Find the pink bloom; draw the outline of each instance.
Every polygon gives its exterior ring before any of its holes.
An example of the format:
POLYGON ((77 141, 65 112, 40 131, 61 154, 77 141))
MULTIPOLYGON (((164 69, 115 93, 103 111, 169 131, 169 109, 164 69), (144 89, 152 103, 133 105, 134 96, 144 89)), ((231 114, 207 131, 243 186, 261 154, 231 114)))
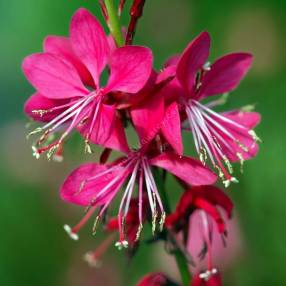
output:
POLYGON ((141 231, 143 226, 143 198, 145 193, 148 199, 152 220, 152 231, 155 231, 158 220, 158 215, 160 215, 159 224, 161 229, 163 227, 165 216, 164 208, 152 172, 152 166, 161 167, 179 178, 187 184, 194 185, 211 184, 216 181, 216 175, 206 168, 198 161, 169 152, 159 154, 158 150, 149 144, 136 151, 129 151, 125 156, 120 158, 111 164, 106 164, 88 163, 81 166, 72 172, 65 181, 61 189, 61 197, 66 201, 80 205, 89 207, 89 211, 80 224, 72 229, 66 227, 72 238, 77 238, 77 233, 80 228, 95 211, 100 206, 99 214, 97 214, 96 221, 101 218, 123 185, 127 183, 121 200, 118 213, 119 241, 116 245, 120 248, 129 246, 122 227, 126 222, 127 215, 130 208, 130 203, 136 182, 138 182, 138 211, 137 213, 139 222, 138 231, 135 237, 139 237, 141 231))
POLYGON ((210 41, 210 35, 206 32, 204 32, 191 42, 180 57, 174 57, 169 60, 163 72, 164 76, 173 74, 177 77, 169 83, 161 92, 164 96, 170 112, 174 115, 162 126, 162 133, 167 140, 177 152, 182 153, 181 138, 181 129, 180 118, 186 121, 188 125, 185 129, 192 131, 195 143, 195 147, 201 161, 205 164, 208 157, 214 167, 218 171, 226 187, 232 182, 238 181, 231 174, 233 173, 231 162, 239 161, 243 164, 243 161, 252 157, 257 153, 258 147, 256 143, 259 139, 253 130, 260 120, 260 114, 253 112, 234 111, 220 114, 212 110, 211 107, 216 105, 218 101, 214 101, 207 104, 203 104, 199 101, 214 95, 227 93, 235 89, 248 71, 252 62, 252 56, 247 53, 235 53, 224 56, 220 58, 210 65, 207 61, 209 55, 210 41))
POLYGON ((152 273, 148 274, 141 279, 138 283, 137 286, 160 286, 177 285, 173 283, 171 284, 170 280, 165 276, 165 274, 159 272, 157 273, 152 273))
POLYGON ((34 150, 37 157, 43 152, 48 151, 50 156, 61 147, 64 140, 71 131, 76 128, 85 138, 87 150, 90 152, 89 141, 111 148, 124 151, 128 149, 122 124, 116 112, 116 102, 112 96, 113 92, 134 94, 141 90, 148 80, 152 70, 152 53, 148 48, 137 46, 127 46, 119 48, 110 47, 109 41, 97 19, 84 9, 79 9, 72 18, 70 29, 70 38, 51 36, 47 38, 44 44, 44 53, 34 54, 26 58, 23 63, 23 70, 27 78, 36 89, 36 93, 28 100, 25 106, 25 112, 36 120, 46 122, 44 126, 37 129, 30 134, 41 132, 42 136, 36 143, 34 150), (103 88, 100 81, 101 74, 108 64, 110 75, 106 84, 103 88), (49 142, 51 135, 59 130, 64 130, 59 139, 49 142))
POLYGON ((176 232, 182 232, 185 246, 186 244, 190 255, 194 257, 194 253, 190 251, 188 244, 193 242, 198 245, 197 240, 202 242, 201 249, 199 256, 201 259, 207 256, 207 270, 200 273, 195 276, 191 285, 217 285, 217 286, 221 285, 221 279, 217 269, 213 265, 213 241, 214 233, 217 232, 222 235, 222 238, 227 235, 226 225, 221 212, 220 214, 221 208, 227 215, 228 219, 230 218, 233 207, 231 200, 218 188, 211 186, 201 186, 197 187, 193 187, 185 191, 178 204, 174 213, 170 214, 166 219, 166 226, 176 232), (194 233, 193 223, 195 226, 196 232, 194 233), (214 229, 214 222, 216 225, 216 229, 214 229))

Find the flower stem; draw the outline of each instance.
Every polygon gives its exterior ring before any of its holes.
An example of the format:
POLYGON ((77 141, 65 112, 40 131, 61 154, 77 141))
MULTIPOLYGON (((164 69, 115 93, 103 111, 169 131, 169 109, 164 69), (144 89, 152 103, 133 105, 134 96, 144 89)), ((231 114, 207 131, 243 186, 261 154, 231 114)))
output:
MULTIPOLYGON (((183 285, 184 286, 188 286, 190 285, 191 277, 188 264, 186 257, 182 251, 178 246, 172 253, 174 255, 180 274, 183 285)), ((160 196, 164 205, 165 210, 167 214, 171 214, 171 208, 170 204, 169 199, 166 192, 165 187, 166 172, 164 170, 162 175, 159 171, 160 170, 156 170, 155 175, 158 188, 160 192, 160 196)), ((170 237, 173 242, 174 238, 172 234, 170 232, 170 237)))
POLYGON ((118 47, 119 46, 120 47, 124 45, 124 39, 122 35, 121 28, 118 15, 114 5, 113 0, 104 0, 108 16, 108 25, 111 33, 118 47))

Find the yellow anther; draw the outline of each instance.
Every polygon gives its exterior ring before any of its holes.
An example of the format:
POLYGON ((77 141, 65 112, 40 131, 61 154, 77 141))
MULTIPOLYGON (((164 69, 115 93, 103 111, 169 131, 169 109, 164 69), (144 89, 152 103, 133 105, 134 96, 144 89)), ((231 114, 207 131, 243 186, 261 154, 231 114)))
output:
POLYGON ((223 156, 223 159, 227 167, 230 174, 234 173, 233 172, 233 168, 229 160, 226 156, 223 156))
POLYGON ((249 152, 249 151, 248 147, 243 144, 238 140, 235 141, 240 148, 245 152, 249 152))
POLYGON ((96 216, 93 226, 92 230, 92 234, 95 235, 97 231, 98 224, 99 222, 100 216, 96 216))
POLYGON ((258 136, 254 130, 249 130, 248 132, 251 137, 252 137, 255 142, 262 142, 261 138, 258 136))
POLYGON ((159 223, 159 229, 161 233, 163 230, 164 225, 166 217, 166 213, 164 212, 162 212, 161 217, 159 223))
POLYGON ((56 152, 60 145, 61 144, 55 144, 57 145, 52 146, 47 153, 47 157, 48 161, 50 161, 56 152))
POLYGON ((205 148, 201 146, 200 148, 200 152, 199 157, 200 160, 204 166, 206 165, 207 157, 207 153, 205 148))
POLYGON ((26 137, 28 140, 30 136, 38 133, 42 132, 42 128, 40 127, 37 128, 29 133, 26 137))
POLYGON ((156 210, 152 216, 152 233, 154 236, 156 229, 156 224, 158 215, 156 210))
POLYGON ((240 172, 243 173, 244 158, 243 158, 242 154, 238 152, 237 154, 236 152, 236 154, 240 161, 240 172))
POLYGON ((41 110, 32 110, 32 113, 35 114, 39 114, 41 118, 42 117, 44 117, 42 116, 49 112, 48 110, 43 110, 39 109, 41 110))
POLYGON ((255 105, 254 104, 251 104, 243 106, 240 110, 242 111, 240 112, 250 112, 254 110, 255 109, 255 105))
POLYGON ((141 222, 138 227, 138 229, 136 235, 135 241, 138 241, 140 238, 141 232, 142 234, 143 226, 141 222))

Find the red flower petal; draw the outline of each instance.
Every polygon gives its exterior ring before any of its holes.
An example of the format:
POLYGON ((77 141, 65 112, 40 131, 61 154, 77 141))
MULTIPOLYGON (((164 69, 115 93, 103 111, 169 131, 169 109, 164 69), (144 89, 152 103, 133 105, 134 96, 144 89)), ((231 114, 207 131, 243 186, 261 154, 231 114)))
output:
POLYGON ((100 176, 100 174, 112 166, 96 164, 97 163, 86 163, 73 171, 66 179, 62 186, 60 191, 61 197, 65 201, 84 206, 88 206, 94 203, 96 205, 100 205, 104 204, 113 198, 123 183, 126 177, 129 173, 129 171, 122 167, 115 167, 113 171, 100 176), (105 188, 105 192, 95 201, 94 201, 97 195, 105 188), (112 185, 108 186, 109 183, 117 177, 120 178, 112 185), (95 180, 85 181, 89 179, 96 176, 98 177, 95 180))
POLYGON ((190 43, 183 53, 177 67, 177 77, 183 87, 190 92, 191 92, 195 84, 196 74, 201 67, 205 64, 207 60, 209 55, 210 41, 210 36, 207 32, 203 32, 190 43))
POLYGON ((44 50, 46 53, 50 53, 58 56, 65 60, 70 62, 76 69, 82 80, 84 84, 91 86, 94 86, 93 80, 90 73, 89 72, 85 66, 81 62, 75 54, 71 46, 70 40, 68 38, 59 36, 49 36, 45 38, 44 45, 44 50))
POLYGON ((135 93, 142 89, 148 80, 151 74, 152 68, 152 53, 150 49, 144 47, 136 46, 124 46, 126 47, 119 48, 115 50, 110 59, 110 64, 111 74, 107 85, 105 89, 106 93, 110 91, 118 91, 130 93, 135 93))
POLYGON ((86 9, 80 8, 74 15, 71 22, 70 29, 70 36, 72 47, 74 51, 78 57, 84 64, 92 75, 96 86, 99 86, 99 81, 100 75, 106 64, 109 56, 110 50, 109 44, 107 38, 101 25, 95 17, 88 11, 86 9))
POLYGON ((174 175, 178 177, 187 183, 191 185, 207 185, 215 183, 217 176, 210 170, 202 165, 200 162, 189 157, 182 156, 172 153, 164 153, 150 160, 150 164, 163 168, 170 172, 174 175))
POLYGON ((61 113, 61 110, 50 112, 45 113, 45 111, 41 116, 41 113, 34 111, 41 110, 48 110, 59 105, 63 105, 63 104, 67 103, 67 100, 56 100, 45 97, 38 93, 35 93, 26 101, 24 107, 24 111, 25 113, 36 121, 47 122, 51 120, 55 117, 61 113))
POLYGON ((153 94, 155 95, 151 96, 139 105, 131 109, 131 116, 136 130, 140 139, 141 146, 148 144, 156 135, 160 129, 164 115, 164 101, 163 97, 158 94, 153 94))
POLYGON ((245 75, 251 66, 253 58, 251 54, 245 53, 234 53, 222 57, 215 61, 211 67, 210 71, 208 71, 203 79, 201 88, 200 93, 201 96, 206 96, 220 94, 231 91, 236 88, 245 75))
POLYGON ((89 93, 81 81, 76 69, 69 62, 65 61, 54 55, 45 53, 31 55, 25 58, 23 62, 23 70, 27 78, 36 89, 43 95, 49 98, 56 99, 62 99, 75 97, 84 96, 89 93))
POLYGON ((163 135, 168 142, 180 156, 183 154, 183 148, 181 132, 181 127, 180 116, 177 104, 178 103, 174 102, 172 104, 168 106, 165 115, 163 122, 162 121, 161 131, 163 135))

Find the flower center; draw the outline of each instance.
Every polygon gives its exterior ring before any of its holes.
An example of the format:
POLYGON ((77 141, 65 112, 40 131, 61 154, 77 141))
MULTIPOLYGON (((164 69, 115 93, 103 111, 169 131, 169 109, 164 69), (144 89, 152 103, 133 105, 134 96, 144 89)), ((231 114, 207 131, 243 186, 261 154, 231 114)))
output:
POLYGON ((162 202, 147 158, 141 155, 137 152, 134 152, 124 160, 113 166, 83 181, 80 185, 79 190, 74 194, 77 195, 83 191, 87 183, 100 179, 106 176, 111 178, 103 188, 90 200, 89 211, 82 221, 74 228, 65 229, 70 233, 72 238, 90 217, 93 213, 98 201, 105 201, 98 213, 96 217, 93 229, 93 233, 95 233, 97 225, 100 219, 104 214, 117 193, 117 188, 118 184, 123 184, 127 177, 129 178, 123 193, 120 204, 117 217, 118 219, 119 241, 116 242, 115 246, 119 249, 128 248, 128 242, 125 231, 126 227, 126 218, 127 218, 133 193, 135 188, 136 182, 138 182, 138 228, 135 240, 137 241, 140 237, 143 226, 143 221, 146 216, 147 210, 143 205, 143 201, 144 191, 146 191, 152 216, 152 233, 155 234, 157 222, 159 225, 159 229, 162 230, 165 220, 165 214, 162 202), (160 214, 160 218, 158 222, 158 214, 160 214))

